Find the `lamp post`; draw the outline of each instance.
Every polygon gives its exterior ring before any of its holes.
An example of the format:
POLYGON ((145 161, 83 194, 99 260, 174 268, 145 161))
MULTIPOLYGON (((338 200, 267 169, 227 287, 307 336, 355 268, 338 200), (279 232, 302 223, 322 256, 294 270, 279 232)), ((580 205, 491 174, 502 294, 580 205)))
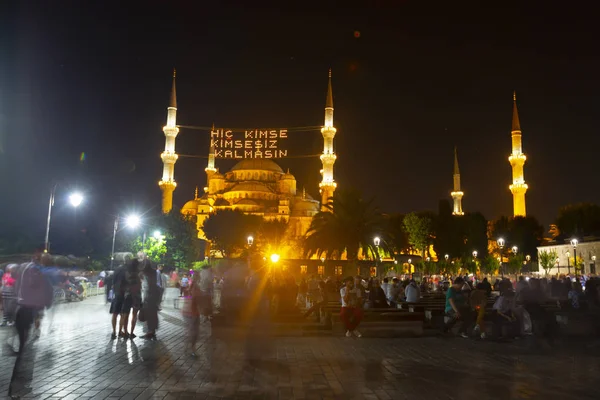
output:
POLYGON ((497 240, 497 244, 499 248, 500 257, 500 269, 502 277, 504 275, 503 262, 503 249, 505 244, 505 240, 502 238, 498 238, 497 240))
POLYGON ((529 265, 531 258, 531 256, 530 255, 526 255, 525 260, 526 258, 526 264, 528 267, 528 272, 530 272, 529 269, 529 265))
POLYGON ((593 270, 589 272, 595 274, 596 272, 596 267, 595 265, 596 257, 594 254, 591 258, 593 262, 593 270))
MULTIPOLYGON (((58 184, 55 184, 52 188, 50 192, 49 202, 48 209, 47 222, 45 235, 45 239, 44 252, 48 254, 49 248, 49 233, 51 221, 52 209, 54 205, 55 195, 58 184)), ((74 192, 69 195, 69 202, 72 206, 76 208, 82 203, 84 198, 82 194, 78 192, 74 192)))
POLYGON ((478 253, 475 249, 472 253, 472 254, 474 261, 476 260, 478 253))
POLYGON ((379 237, 375 237, 374 240, 374 244, 376 248, 375 261, 375 266, 376 274, 378 271, 379 251, 380 239, 379 237))
MULTIPOLYGON (((112 243, 111 257, 110 268, 112 271, 114 262, 115 244, 116 236, 118 229, 120 218, 118 214, 115 219, 114 224, 112 243)), ((133 214, 125 217, 125 223, 127 227, 134 229, 140 225, 141 221, 140 216, 133 214)))
POLYGON ((558 256, 555 261, 556 266, 558 271, 559 276, 560 274, 560 260, 558 256))
POLYGON ((249 247, 251 247, 253 244, 254 239, 253 236, 249 235, 247 238, 247 242, 249 247))
POLYGON ((574 258, 574 269, 575 267, 576 278, 578 275, 577 262, 576 247, 577 249, 578 240, 575 238, 574 237, 571 241, 571 245, 573 246, 574 258))
POLYGON ((569 276, 570 274, 570 253, 568 250, 565 254, 567 258, 568 274, 569 276))

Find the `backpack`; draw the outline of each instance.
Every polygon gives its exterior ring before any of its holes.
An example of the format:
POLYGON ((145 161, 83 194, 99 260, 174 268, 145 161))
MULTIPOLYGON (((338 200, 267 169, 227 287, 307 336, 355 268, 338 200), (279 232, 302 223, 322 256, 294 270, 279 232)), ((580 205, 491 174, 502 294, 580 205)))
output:
POLYGON ((17 282, 18 288, 17 293, 18 305, 28 307, 40 309, 51 306, 53 299, 53 289, 49 281, 44 275, 39 267, 33 263, 28 263, 22 267, 17 282))

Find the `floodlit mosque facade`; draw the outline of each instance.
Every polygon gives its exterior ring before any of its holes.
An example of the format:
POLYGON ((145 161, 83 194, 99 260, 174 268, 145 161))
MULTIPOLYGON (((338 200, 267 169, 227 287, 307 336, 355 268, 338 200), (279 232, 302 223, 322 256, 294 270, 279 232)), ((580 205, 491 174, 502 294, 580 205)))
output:
MULTIPOLYGON (((324 206, 335 192, 334 167, 336 156, 333 146, 336 129, 333 124, 333 97, 330 70, 327 91, 324 124, 321 130, 324 142, 323 152, 320 156, 322 163, 320 188, 321 200, 316 200, 306 193, 304 189, 300 191, 295 177, 289 171, 285 171, 271 158, 244 158, 225 173, 220 172, 215 163, 215 150, 211 145, 206 168, 206 185, 201 196, 196 188, 195 197, 184 204, 180 212, 185 215, 195 217, 199 238, 206 239, 202 230, 203 223, 209 216, 219 210, 238 210, 248 214, 257 215, 269 220, 282 219, 288 222, 287 238, 289 245, 281 249, 282 259, 293 270, 302 274, 338 275, 355 273, 344 269, 345 261, 304 260, 299 245, 309 228, 313 217, 321 210, 327 210, 324 206)), ((178 159, 175 149, 175 141, 179 131, 176 121, 177 108, 176 87, 176 77, 174 71, 170 103, 167 112, 167 123, 163 128, 165 139, 165 150, 161 154, 163 173, 159 185, 162 192, 162 212, 167 213, 173 209, 173 193, 177 185, 174 179, 174 167, 178 159)), ((513 121, 511 133, 512 151, 509 161, 513 171, 513 183, 510 187, 513 196, 514 216, 525 215, 525 194, 527 187, 523 176, 523 165, 526 158, 521 149, 521 133, 515 98, 513 98, 513 121)), ((457 155, 455 148, 452 198, 453 202, 453 215, 463 216, 461 181, 457 155)), ((377 274, 377 266, 359 267, 358 274, 377 274)), ((402 255, 398 258, 404 263, 416 262, 421 257, 413 255, 402 255)))
MULTIPOLYGON (((181 210, 182 214, 195 217, 199 238, 206 239, 202 230, 203 223, 210 215, 220 210, 238 210, 248 214, 257 215, 269 220, 281 219, 288 222, 287 240, 289 244, 280 249, 283 260, 301 260, 300 239, 304 237, 310 226, 312 219, 333 194, 336 187, 333 171, 336 158, 333 147, 333 142, 336 131, 333 125, 333 99, 330 70, 329 75, 325 111, 325 120, 321 132, 324 139, 324 150, 320 157, 323 165, 320 187, 321 199, 315 201, 304 189, 300 190, 295 177, 289 170, 285 171, 271 158, 245 158, 235 164, 231 170, 223 173, 216 166, 215 148, 211 146, 205 171, 206 175, 206 185, 202 194, 196 190, 194 198, 185 203, 181 210)), ((163 177, 159 183, 162 193, 162 211, 167 214, 173 207, 172 199, 176 184, 174 177, 174 167, 178 157, 175 151, 175 139, 179 131, 176 122, 177 105, 175 75, 174 73, 171 99, 167 115, 167 123, 163 130, 166 139, 164 152, 160 155, 163 162, 163 177)), ((317 266, 320 260, 304 260, 306 265, 297 264, 299 271, 307 273, 325 273, 324 265, 317 266)), ((333 275, 333 270, 326 273, 333 275)), ((336 273, 341 271, 336 267, 336 273)))

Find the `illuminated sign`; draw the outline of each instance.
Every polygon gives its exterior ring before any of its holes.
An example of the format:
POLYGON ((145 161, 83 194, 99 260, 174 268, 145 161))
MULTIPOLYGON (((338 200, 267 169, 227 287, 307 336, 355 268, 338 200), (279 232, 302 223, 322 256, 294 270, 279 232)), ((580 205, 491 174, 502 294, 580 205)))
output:
POLYGON ((233 158, 237 159, 248 158, 282 158, 287 156, 287 149, 280 149, 280 141, 287 139, 288 133, 286 129, 270 130, 265 130, 259 129, 240 132, 224 129, 213 129, 211 132, 211 146, 214 150, 215 158, 233 158))

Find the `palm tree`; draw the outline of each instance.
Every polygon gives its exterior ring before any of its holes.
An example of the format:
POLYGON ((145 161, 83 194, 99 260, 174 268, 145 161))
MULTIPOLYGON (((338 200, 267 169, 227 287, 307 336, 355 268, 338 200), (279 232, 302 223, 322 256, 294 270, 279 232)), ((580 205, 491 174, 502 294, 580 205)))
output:
POLYGON ((361 250, 363 255, 375 257, 377 253, 377 249, 374 243, 375 236, 380 238, 380 249, 387 253, 389 240, 385 227, 383 216, 373 204, 373 199, 364 201, 357 190, 337 190, 326 206, 327 211, 323 211, 314 216, 304 242, 304 252, 309 257, 313 255, 320 257, 324 254, 329 258, 339 259, 345 251, 347 259, 351 264, 355 263, 361 250))

